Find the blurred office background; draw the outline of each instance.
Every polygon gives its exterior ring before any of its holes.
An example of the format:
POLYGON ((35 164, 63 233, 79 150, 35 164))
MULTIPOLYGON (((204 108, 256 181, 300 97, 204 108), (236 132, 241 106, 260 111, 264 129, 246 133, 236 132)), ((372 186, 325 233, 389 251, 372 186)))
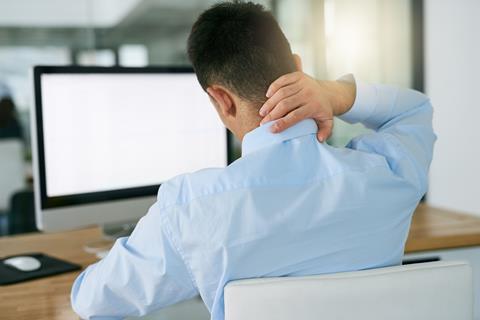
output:
MULTIPOLYGON (((259 2, 272 10, 291 43, 293 50, 302 56, 305 72, 322 79, 334 79, 347 73, 354 73, 360 81, 388 83, 424 91, 431 96, 435 107, 435 127, 439 137, 431 174, 431 186, 426 200, 436 205, 480 215, 480 202, 476 201, 480 176, 480 152, 476 146, 479 137, 476 122, 480 115, 477 99, 473 96, 480 82, 476 73, 480 72, 480 41, 478 37, 480 2, 472 0, 265 0, 259 2)), ((0 143, 0 226, 2 234, 33 231, 31 187, 32 181, 29 116, 32 105, 32 91, 29 73, 33 65, 86 65, 111 66, 188 65, 185 47, 190 28, 199 13, 217 1, 202 0, 0 0, 0 99, 4 100, 5 117, 14 118, 21 130, 16 130, 4 121, 3 126, 10 126, 0 143), (16 138, 20 143, 6 143, 16 138), (7 111, 13 104, 14 112, 7 111)), ((341 147, 353 136, 365 130, 360 126, 348 126, 338 120, 329 143, 341 147)))

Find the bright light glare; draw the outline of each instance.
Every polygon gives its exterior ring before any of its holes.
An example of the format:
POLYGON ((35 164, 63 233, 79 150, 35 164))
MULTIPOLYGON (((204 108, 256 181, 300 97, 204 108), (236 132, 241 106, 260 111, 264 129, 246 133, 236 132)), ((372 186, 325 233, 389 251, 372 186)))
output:
POLYGON ((379 68, 379 29, 377 16, 376 3, 371 1, 362 2, 361 5, 355 2, 343 2, 332 0, 326 0, 324 9, 325 19, 326 55, 327 71, 330 77, 337 77, 346 73, 367 74, 378 76, 380 71, 379 68))

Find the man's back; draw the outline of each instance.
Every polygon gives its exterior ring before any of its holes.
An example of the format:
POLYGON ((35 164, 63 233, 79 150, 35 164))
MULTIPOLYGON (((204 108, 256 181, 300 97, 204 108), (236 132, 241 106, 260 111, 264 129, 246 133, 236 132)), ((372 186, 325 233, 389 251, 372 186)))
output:
POLYGON ((223 288, 228 281, 245 278, 320 274, 378 267, 400 263, 412 213, 426 189, 426 177, 435 137, 431 128, 431 107, 426 97, 416 92, 383 86, 361 86, 357 90, 356 104, 344 118, 352 122, 360 121, 378 132, 354 139, 346 148, 334 148, 318 142, 315 135, 317 127, 313 120, 306 120, 280 134, 270 134, 267 124, 252 131, 243 138, 243 157, 224 169, 209 169, 177 177, 161 186, 157 202, 140 222, 132 236, 118 241, 107 258, 94 267, 90 267, 77 281, 72 292, 73 305, 87 317, 96 314, 100 306, 104 315, 138 315, 193 296, 199 292, 212 314, 212 319, 223 319, 223 288), (88 296, 87 292, 104 292, 101 296, 88 296))
MULTIPOLYGON (((400 182, 386 187, 385 181, 393 179, 385 159, 373 154, 364 154, 357 151, 333 148, 318 142, 315 135, 317 128, 314 120, 306 120, 293 129, 303 128, 308 134, 268 146, 248 154, 226 169, 215 172, 204 172, 208 177, 197 174, 182 177, 179 183, 188 185, 188 202, 180 205, 171 213, 167 213, 169 224, 179 227, 173 229, 171 233, 178 235, 180 243, 189 248, 184 254, 187 262, 194 271, 194 279, 201 279, 202 283, 197 284, 207 305, 215 307, 215 303, 223 304, 222 300, 214 301, 216 296, 221 295, 226 282, 233 279, 319 274, 363 269, 396 264, 400 262, 412 212, 417 202, 413 191, 400 182)), ((266 128, 262 127, 257 141, 270 134, 266 128)), ((289 129, 283 134, 288 137, 289 129)))

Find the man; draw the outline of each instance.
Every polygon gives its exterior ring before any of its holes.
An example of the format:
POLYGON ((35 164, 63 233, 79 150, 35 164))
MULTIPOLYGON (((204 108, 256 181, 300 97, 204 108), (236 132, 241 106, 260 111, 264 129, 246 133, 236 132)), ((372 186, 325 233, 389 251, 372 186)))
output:
POLYGON ((214 320, 223 319, 223 288, 228 281, 244 278, 309 275, 365 269, 400 264, 412 214, 427 187, 427 174, 435 138, 431 125, 432 109, 427 97, 417 92, 378 85, 356 84, 352 78, 341 81, 316 81, 301 73, 299 58, 292 54, 288 43, 273 17, 259 5, 235 2, 215 5, 200 16, 192 28, 188 43, 189 55, 201 85, 207 92, 222 121, 242 142, 242 157, 224 169, 209 169, 177 177, 161 185, 157 201, 140 221, 130 237, 119 239, 106 257, 80 274, 72 289, 72 305, 83 318, 141 315, 200 294, 214 320), (355 138, 346 148, 334 148, 316 139, 324 140, 329 134, 333 115, 350 122, 361 122, 373 130, 370 134, 355 138), (262 126, 260 112, 267 118, 262 126), (280 118, 277 122, 267 121, 280 118))

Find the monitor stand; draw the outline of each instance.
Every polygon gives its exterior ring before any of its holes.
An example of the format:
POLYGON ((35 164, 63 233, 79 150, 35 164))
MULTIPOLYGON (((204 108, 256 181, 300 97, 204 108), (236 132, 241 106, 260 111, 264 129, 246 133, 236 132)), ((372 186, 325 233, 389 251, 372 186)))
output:
POLYGON ((133 231, 136 225, 137 221, 126 221, 126 222, 106 224, 101 225, 100 227, 102 231, 102 238, 91 241, 84 246, 84 250, 89 253, 95 254, 100 259, 106 256, 113 245, 116 239, 122 237, 129 236, 133 231))
POLYGON ((113 241, 121 237, 129 236, 133 231, 137 223, 137 221, 126 221, 126 222, 106 224, 101 225, 102 234, 105 239, 108 239, 113 241))

